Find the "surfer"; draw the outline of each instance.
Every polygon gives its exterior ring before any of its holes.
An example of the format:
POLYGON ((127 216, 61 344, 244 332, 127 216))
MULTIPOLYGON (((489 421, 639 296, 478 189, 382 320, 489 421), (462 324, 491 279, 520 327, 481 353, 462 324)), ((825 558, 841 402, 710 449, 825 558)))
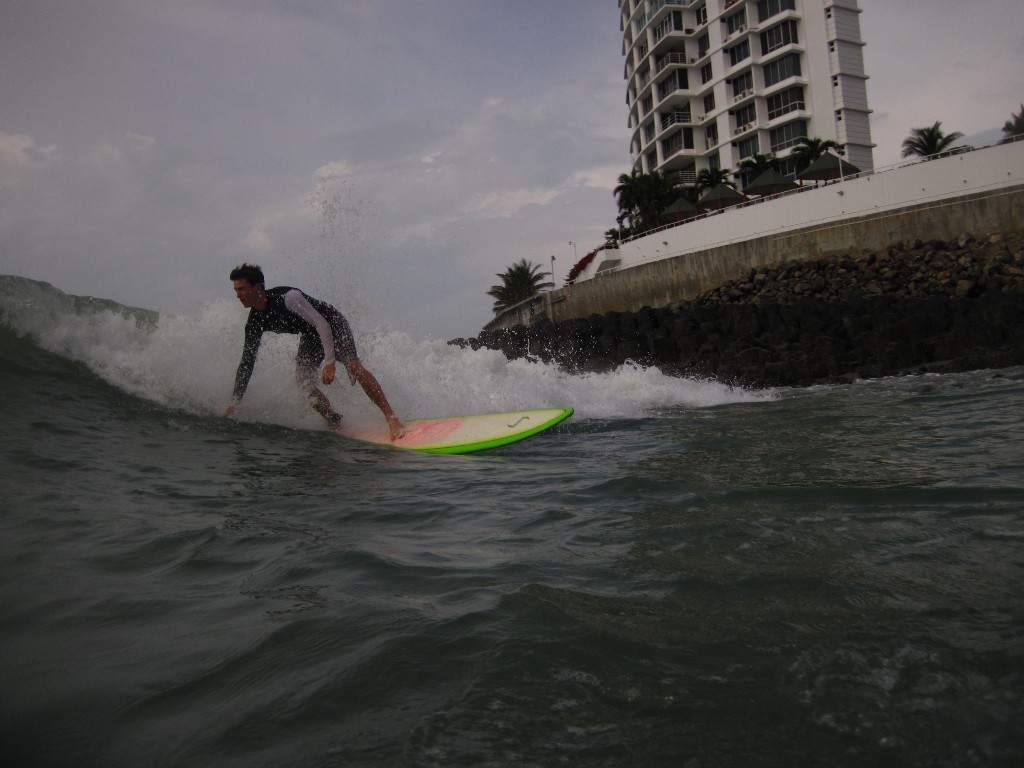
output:
POLYGON ((245 328, 243 353, 236 374, 232 400, 224 413, 225 417, 234 414, 245 393, 254 368, 257 353, 264 332, 299 334, 300 339, 296 359, 296 375, 299 383, 310 398, 314 409, 324 417, 330 427, 339 428, 342 417, 333 408, 329 400, 317 386, 314 377, 319 369, 322 384, 329 385, 335 380, 337 360, 346 366, 351 383, 358 382, 369 398, 384 413, 393 441, 403 435, 404 427, 392 409, 378 381, 358 358, 350 326, 345 317, 333 306, 313 298, 294 288, 286 287, 265 288, 263 272, 258 265, 243 264, 230 272, 236 297, 250 312, 245 328))

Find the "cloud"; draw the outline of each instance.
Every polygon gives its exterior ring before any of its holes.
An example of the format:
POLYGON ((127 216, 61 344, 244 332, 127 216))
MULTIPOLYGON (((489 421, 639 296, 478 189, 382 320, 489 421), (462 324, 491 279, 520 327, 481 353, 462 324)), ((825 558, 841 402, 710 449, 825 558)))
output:
MULTIPOLYGON (((528 0, 515 4, 422 0, 404 3, 400 19, 383 4, 280 0, 183 0, 171 4, 129 0, 81 0, 55 13, 53 0, 7 4, 0 34, 0 270, 137 305, 192 311, 223 294, 224 272, 243 258, 259 259, 267 271, 304 287, 362 301, 368 323, 381 318, 398 328, 446 336, 474 334, 490 316, 493 276, 521 258, 569 269, 574 241, 580 254, 599 244, 617 214, 612 188, 630 164, 618 13, 610 0, 528 0)), ((876 162, 895 161, 908 128, 933 122, 967 133, 1002 122, 1018 108, 1023 46, 999 3, 967 6, 940 0, 861 0, 876 162), (983 61, 966 54, 984 49, 983 61)))
POLYGON ((22 134, 7 134, 0 130, 0 169, 4 170, 4 175, 20 170, 43 166, 60 160, 60 147, 55 144, 40 145, 33 137, 22 134))
POLYGON ((112 141, 102 141, 93 146, 81 160, 93 170, 120 166, 127 162, 142 161, 151 156, 157 142, 154 138, 134 133, 127 133, 112 141))
POLYGON ((524 208, 549 204, 559 197, 563 193, 557 189, 535 189, 512 189, 489 193, 469 205, 466 210, 467 215, 483 218, 497 217, 502 218, 510 218, 520 213, 524 208))

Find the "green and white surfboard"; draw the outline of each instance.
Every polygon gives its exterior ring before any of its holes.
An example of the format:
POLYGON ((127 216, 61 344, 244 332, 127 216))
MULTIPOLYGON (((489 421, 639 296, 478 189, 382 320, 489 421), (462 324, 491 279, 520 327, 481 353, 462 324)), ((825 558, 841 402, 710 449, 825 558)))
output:
POLYGON ((405 435, 397 440, 392 440, 386 427, 350 427, 344 424, 337 433, 349 438, 399 449, 442 454, 460 454, 476 452, 507 445, 530 437, 557 425, 573 414, 572 407, 551 408, 433 419, 414 420, 407 423, 405 435))

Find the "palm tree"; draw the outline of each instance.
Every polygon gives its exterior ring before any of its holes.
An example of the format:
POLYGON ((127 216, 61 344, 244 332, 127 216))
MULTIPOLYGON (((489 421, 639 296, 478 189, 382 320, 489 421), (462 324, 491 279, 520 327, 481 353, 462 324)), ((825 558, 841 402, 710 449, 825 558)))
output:
POLYGON ((621 174, 613 193, 617 197, 620 214, 617 220, 620 225, 627 220, 635 233, 658 227, 658 218, 679 194, 675 176, 669 176, 653 170, 650 174, 639 173, 634 169, 630 174, 621 174))
POLYGON ((639 191, 639 178, 640 174, 635 168, 628 174, 621 174, 618 179, 618 183, 612 192, 617 200, 619 211, 618 222, 620 229, 628 218, 631 224, 633 220, 638 214, 637 200, 639 191))
POLYGON ((931 127, 914 128, 902 144, 902 157, 916 156, 924 158, 940 153, 947 149, 954 143, 963 137, 963 133, 955 132, 947 135, 941 130, 941 121, 936 121, 931 127))
POLYGON ((536 296, 542 288, 553 288, 554 284, 550 282, 541 282, 551 273, 541 271, 540 265, 532 264, 524 258, 511 266, 503 273, 498 273, 498 277, 502 280, 502 284, 492 286, 487 294, 495 298, 493 310, 496 314, 521 302, 536 296))
POLYGON ((779 170, 779 160, 772 154, 766 155, 758 153, 746 158, 741 161, 734 176, 739 179, 744 188, 748 186, 753 180, 768 170, 779 170))
POLYGON ((1015 114, 1011 112, 1011 119, 1006 122, 1002 128, 1004 136, 1004 142, 1010 140, 1015 137, 1024 136, 1024 103, 1022 103, 1020 113, 1015 114))
POLYGON ((731 187, 735 188, 735 183, 730 179, 731 173, 730 169, 714 168, 707 168, 701 170, 696 177, 696 186, 699 195, 704 190, 713 188, 721 184, 725 184, 731 187))
POLYGON ((816 160, 830 150, 834 150, 837 155, 842 156, 845 151, 845 146, 835 140, 816 137, 801 137, 797 142, 790 156, 795 162, 797 173, 804 171, 816 160))

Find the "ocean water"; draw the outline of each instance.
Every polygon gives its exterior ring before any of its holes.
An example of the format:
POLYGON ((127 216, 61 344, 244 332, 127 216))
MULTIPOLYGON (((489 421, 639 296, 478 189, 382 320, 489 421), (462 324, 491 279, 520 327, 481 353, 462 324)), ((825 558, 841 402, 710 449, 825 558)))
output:
MULTIPOLYGON (((548 366, 371 329, 358 333, 362 356, 402 415, 422 417, 567 404, 577 408, 572 420, 526 442, 471 457, 422 456, 349 443, 323 430, 292 382, 293 338, 267 344, 238 419, 221 419, 239 354, 244 311, 227 300, 191 317, 174 317, 69 297, 42 283, 0 277, 0 681, 0 736, 7 766, 1018 766, 1024 753, 1024 369, 890 379, 800 390, 749 391, 630 367, 604 375, 570 376, 548 366)), ((335 384, 330 397, 352 421, 380 418, 359 391, 335 384)))

